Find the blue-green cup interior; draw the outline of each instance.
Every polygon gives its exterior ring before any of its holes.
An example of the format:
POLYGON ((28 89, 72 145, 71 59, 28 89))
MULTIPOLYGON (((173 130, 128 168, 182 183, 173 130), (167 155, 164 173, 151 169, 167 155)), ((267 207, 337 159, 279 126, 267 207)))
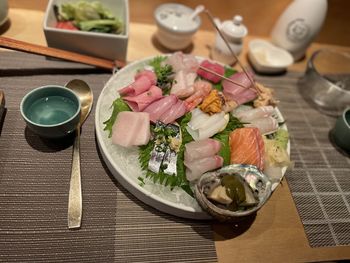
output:
POLYGON ((62 86, 50 85, 37 88, 31 91, 22 99, 20 107, 21 113, 29 128, 41 136, 54 138, 57 137, 61 137, 73 131, 76 127, 79 121, 81 105, 78 96, 71 90, 62 86))
POLYGON ((337 120, 335 126, 333 130, 333 135, 335 143, 341 148, 346 151, 350 152, 350 107, 348 107, 348 108, 344 110, 342 114, 337 120))

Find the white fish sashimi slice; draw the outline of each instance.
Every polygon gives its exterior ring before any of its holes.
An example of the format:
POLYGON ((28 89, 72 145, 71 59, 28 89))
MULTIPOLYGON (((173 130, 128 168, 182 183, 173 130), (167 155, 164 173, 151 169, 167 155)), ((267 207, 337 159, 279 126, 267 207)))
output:
POLYGON ((193 121, 196 125, 190 125, 190 122, 186 128, 194 140, 198 141, 199 140, 206 139, 214 135, 225 128, 229 120, 229 116, 224 113, 225 112, 219 112, 221 113, 213 114, 212 116, 206 115, 208 114, 202 113, 207 117, 203 117, 203 115, 199 115, 195 117, 193 121))
POLYGON ((184 156, 185 162, 190 162, 194 160, 199 159, 206 157, 212 156, 217 154, 221 147, 221 143, 219 141, 212 139, 208 138, 203 140, 197 141, 193 141, 185 145, 185 151, 184 156))
POLYGON ((120 112, 117 117, 112 130, 112 143, 115 144, 120 145, 124 147, 128 147, 136 145, 142 145, 147 144, 150 138, 150 118, 148 113, 138 112, 129 112, 120 112))
POLYGON ((268 134, 277 131, 278 127, 278 123, 276 119, 270 116, 267 117, 255 119, 250 121, 250 123, 243 125, 246 127, 254 127, 258 128, 261 134, 268 134))
POLYGON ((229 120, 229 118, 225 118, 225 115, 221 116, 217 116, 215 120, 215 122, 211 122, 210 124, 200 128, 198 133, 200 141, 202 139, 203 139, 211 137, 217 133, 223 130, 226 126, 229 120))
POLYGON ((193 130, 196 130, 200 128, 203 124, 204 123, 208 121, 211 116, 203 112, 198 108, 195 108, 195 109, 191 111, 192 116, 190 122, 188 122, 188 126, 193 130))
POLYGON ((275 113, 274 107, 272 106, 263 106, 261 107, 255 108, 248 110, 236 113, 234 116, 238 118, 241 122, 249 122, 255 119, 271 116, 275 113))
POLYGON ((199 178, 203 173, 222 167, 223 163, 223 159, 221 156, 215 155, 213 156, 208 157, 201 159, 199 159, 189 163, 185 162, 185 166, 187 167, 186 172, 186 176, 187 180, 192 181, 193 181, 199 178))

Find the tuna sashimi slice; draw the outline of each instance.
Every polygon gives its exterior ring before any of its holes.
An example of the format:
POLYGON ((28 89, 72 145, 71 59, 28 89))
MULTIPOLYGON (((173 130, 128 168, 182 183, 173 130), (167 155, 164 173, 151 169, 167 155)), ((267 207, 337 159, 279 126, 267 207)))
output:
POLYGON ((199 159, 215 155, 218 153, 221 147, 221 143, 218 141, 214 139, 210 138, 198 141, 193 141, 185 145, 185 151, 184 156, 185 162, 191 162, 197 159, 199 159))
POLYGON ((152 103, 143 110, 144 112, 148 112, 150 115, 150 120, 153 122, 155 122, 160 119, 160 117, 174 105, 177 103, 178 99, 175 95, 164 96, 163 98, 152 103))
POLYGON ((156 85, 157 81, 157 77, 155 73, 156 72, 154 72, 150 70, 143 70, 135 74, 135 80, 136 80, 143 76, 147 77, 151 82, 152 85, 156 85))
POLYGON ((152 84, 152 82, 148 77, 143 75, 136 79, 133 83, 126 87, 119 90, 119 94, 122 96, 136 96, 147 91, 151 88, 152 84))
POLYGON ((214 83, 216 83, 220 82, 222 78, 221 77, 207 71, 206 71, 203 69, 201 68, 207 68, 208 69, 219 74, 219 75, 223 76, 225 72, 225 70, 223 66, 219 64, 210 62, 209 60, 204 60, 200 65, 201 67, 203 67, 198 69, 197 74, 203 78, 210 81, 214 83))
POLYGON ((233 100, 239 104, 239 105, 250 101, 256 98, 257 97, 257 93, 252 87, 252 83, 244 72, 239 72, 229 77, 231 80, 242 85, 243 87, 233 83, 226 80, 223 80, 222 84, 223 86, 223 93, 229 100, 233 100))
POLYGON ((142 111, 149 105, 153 102, 162 98, 162 91, 159 87, 155 86, 151 86, 151 88, 147 91, 143 93, 136 96, 127 96, 123 97, 123 99, 130 107, 133 111, 137 112, 142 111))
POLYGON ((168 124, 173 122, 177 119, 181 117, 185 114, 187 110, 186 109, 185 102, 181 100, 178 100, 176 104, 175 104, 168 110, 161 115, 159 119, 161 121, 164 123, 168 124))
POLYGON ((117 117, 112 129, 112 143, 126 147, 141 145, 147 144, 150 138, 150 119, 148 113, 140 112, 130 112, 126 111, 124 112, 120 112, 117 117))
POLYGON ((193 181, 199 178, 203 173, 214 170, 223 166, 223 159, 221 156, 215 155, 213 156, 212 156, 200 159, 190 162, 185 162, 185 166, 187 167, 186 172, 186 177, 189 181, 193 181))
POLYGON ((246 128, 241 128, 237 129, 230 133, 229 139, 229 143, 231 152, 231 156, 230 163, 233 164, 248 164, 257 166, 262 171, 264 167, 264 144, 262 136, 260 133, 258 128, 248 127, 246 128))

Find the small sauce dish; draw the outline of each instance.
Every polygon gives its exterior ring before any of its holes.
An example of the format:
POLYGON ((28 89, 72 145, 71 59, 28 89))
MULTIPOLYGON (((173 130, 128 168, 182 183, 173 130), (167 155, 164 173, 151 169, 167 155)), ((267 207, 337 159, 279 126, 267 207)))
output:
POLYGON ((173 3, 167 3, 161 5, 157 7, 154 13, 154 17, 158 28, 156 35, 159 42, 164 46, 170 50, 181 50, 186 48, 191 44, 193 35, 197 32, 201 24, 201 20, 199 16, 192 16, 194 10, 184 5, 173 3))
POLYGON ((270 43, 264 40, 257 39, 256 40, 252 40, 249 44, 248 57, 255 70, 262 73, 279 73, 285 71, 294 61, 292 56, 289 52, 270 43))
POLYGON ((73 91, 65 87, 56 85, 49 85, 34 89, 25 95, 21 102, 20 107, 21 114, 30 130, 42 137, 49 138, 59 138, 67 135, 73 132, 77 127, 80 117, 80 113, 81 107, 79 98, 73 91))

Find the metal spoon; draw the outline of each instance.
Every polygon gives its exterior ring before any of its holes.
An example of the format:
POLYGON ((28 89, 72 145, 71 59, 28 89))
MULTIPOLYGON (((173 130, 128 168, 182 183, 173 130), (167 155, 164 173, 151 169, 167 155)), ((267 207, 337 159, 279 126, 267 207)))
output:
POLYGON ((71 174, 69 195, 68 212, 68 229, 76 228, 80 228, 81 224, 82 212, 82 197, 81 180, 80 157, 80 129, 90 112, 93 104, 93 95, 92 91, 86 82, 78 79, 75 79, 68 82, 65 86, 70 89, 74 91, 78 96, 80 100, 81 105, 81 109, 80 120, 76 129, 76 135, 73 146, 73 156, 71 174))

